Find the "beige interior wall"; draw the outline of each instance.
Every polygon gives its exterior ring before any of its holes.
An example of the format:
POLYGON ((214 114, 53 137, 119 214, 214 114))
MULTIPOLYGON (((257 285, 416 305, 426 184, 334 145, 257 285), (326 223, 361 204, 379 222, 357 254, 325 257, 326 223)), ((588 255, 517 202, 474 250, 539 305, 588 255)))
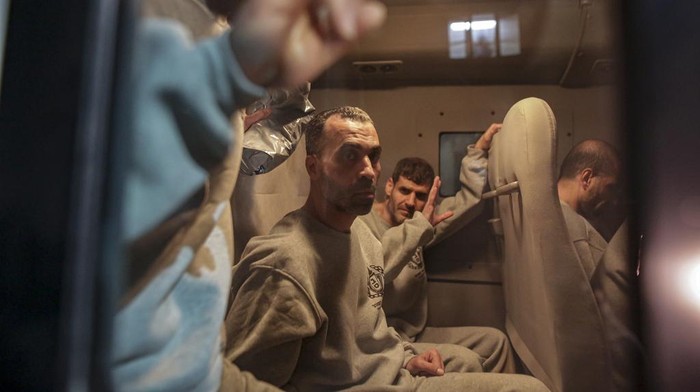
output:
POLYGON ((466 86, 414 87, 391 90, 360 90, 316 89, 312 86, 310 98, 318 110, 344 105, 358 106, 366 110, 374 120, 383 146, 382 163, 383 170, 380 184, 384 184, 396 162, 405 156, 419 156, 427 160, 438 170, 439 136, 440 132, 469 131, 481 131, 486 129, 490 123, 502 121, 508 109, 518 100, 532 96, 542 98, 550 104, 558 121, 559 162, 574 143, 589 137, 600 138, 615 144, 617 139, 614 135, 617 127, 617 115, 615 89, 610 87, 601 87, 582 89, 567 89, 556 86, 466 86))
MULTIPOLYGON (((393 90, 336 90, 312 89, 310 99, 319 111, 344 104, 358 106, 366 110, 374 120, 383 147, 381 187, 385 182, 397 161, 405 156, 419 156, 425 158, 438 170, 439 134, 443 132, 484 130, 491 122, 501 122, 509 108, 520 99, 532 96, 541 98, 549 103, 557 119, 558 145, 558 162, 562 161, 564 156, 575 143, 587 138, 599 138, 615 144, 618 138, 615 131, 617 127, 616 90, 610 87, 579 89, 566 89, 555 86, 474 86, 470 87, 416 87, 393 90)), ((473 242, 474 230, 489 231, 475 223, 456 233, 450 238, 425 253, 429 282, 429 326, 485 325, 503 329, 505 316, 501 279, 501 265, 490 241, 482 239, 478 245, 473 242)))
MULTIPOLYGON (((445 132, 484 130, 491 122, 501 122, 509 108, 518 100, 531 96, 540 97, 549 103, 557 117, 559 140, 559 162, 575 142, 591 137, 602 138, 615 144, 616 113, 615 90, 609 87, 581 89, 566 89, 555 86, 507 86, 415 87, 391 90, 316 89, 312 86, 310 99, 318 111, 342 105, 358 106, 366 110, 374 120, 383 146, 382 164, 383 170, 379 185, 381 190, 397 161, 405 156, 419 156, 425 158, 438 170, 439 134, 445 132)), ((268 174, 247 178, 243 176, 239 179, 234 197, 234 219, 236 223, 236 233, 240 235, 236 245, 238 255, 250 237, 266 233, 273 224, 288 212, 302 205, 308 191, 308 179, 304 166, 304 147, 300 146, 288 161, 268 174)))
MULTIPOLYGON (((383 170, 379 185, 381 190, 397 161, 405 156, 419 156, 425 158, 438 170, 439 134, 445 132, 484 130, 491 122, 501 122, 509 108, 518 100, 531 96, 540 97, 549 103, 557 117, 559 162, 574 143, 589 137, 601 138, 615 144, 617 113, 614 88, 602 87, 583 89, 566 89, 555 86, 466 86, 414 87, 390 90, 316 89, 313 85, 310 99, 318 111, 342 105, 358 106, 366 110, 374 119, 383 147, 382 164, 383 170)), ((274 223, 288 212, 302 205, 308 192, 308 179, 304 166, 304 149, 302 144, 287 162, 269 173, 259 176, 239 178, 234 197, 234 217, 238 239, 236 243, 237 257, 251 236, 265 234, 274 223)), ((381 191, 378 198, 384 198, 381 191)))
MULTIPOLYGON (((374 120, 383 146, 381 189, 397 160, 406 156, 421 156, 438 168, 438 145, 440 132, 468 131, 482 131, 492 122, 501 122, 509 108, 520 99, 532 96, 540 97, 550 103, 558 122, 559 162, 574 143, 589 137, 597 137, 614 143, 617 114, 614 88, 565 89, 553 86, 423 87, 416 87, 392 90, 356 90, 316 89, 312 87, 310 99, 318 111, 342 105, 358 106, 366 110, 374 120)), ((478 245, 471 244, 468 250, 463 246, 473 236, 467 227, 426 254, 426 264, 432 264, 429 270, 430 286, 429 323, 436 326, 459 325, 487 325, 503 328, 504 310, 500 282, 500 261, 494 261, 493 252, 476 249, 478 245)), ((300 146, 290 159, 270 173, 252 177, 240 176, 234 194, 234 221, 236 232, 236 257, 240 254, 249 237, 266 233, 274 223, 288 212, 301 206, 308 193, 308 179, 304 166, 304 147, 300 146)))

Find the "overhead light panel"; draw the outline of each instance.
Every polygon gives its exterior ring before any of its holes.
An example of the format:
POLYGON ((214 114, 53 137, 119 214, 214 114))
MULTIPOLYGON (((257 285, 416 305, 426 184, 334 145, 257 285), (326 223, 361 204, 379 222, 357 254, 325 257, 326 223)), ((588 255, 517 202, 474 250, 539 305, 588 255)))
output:
POLYGON ((493 29, 497 26, 497 21, 495 20, 481 20, 477 21, 472 21, 471 24, 471 29, 474 30, 484 30, 493 29))
POLYGON ((458 21, 454 22, 451 22, 449 26, 450 30, 456 32, 462 32, 470 30, 470 25, 471 25, 469 21, 458 21))
POLYGON ((471 58, 491 58, 521 55, 519 18, 517 14, 503 15, 497 15, 493 13, 481 13, 454 20, 448 22, 448 32, 449 58, 457 60, 471 58))

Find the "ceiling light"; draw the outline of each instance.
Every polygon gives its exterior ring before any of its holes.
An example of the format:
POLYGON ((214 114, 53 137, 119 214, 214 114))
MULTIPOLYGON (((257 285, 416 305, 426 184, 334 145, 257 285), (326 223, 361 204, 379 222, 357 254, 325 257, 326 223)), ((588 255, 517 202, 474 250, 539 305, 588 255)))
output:
POLYGON ((450 30, 455 32, 466 31, 470 30, 470 22, 466 21, 460 21, 458 22, 451 22, 449 26, 450 30))
POLYGON ((472 30, 482 30, 493 29, 495 28, 497 24, 496 20, 483 20, 479 21, 473 21, 471 22, 471 26, 472 30))

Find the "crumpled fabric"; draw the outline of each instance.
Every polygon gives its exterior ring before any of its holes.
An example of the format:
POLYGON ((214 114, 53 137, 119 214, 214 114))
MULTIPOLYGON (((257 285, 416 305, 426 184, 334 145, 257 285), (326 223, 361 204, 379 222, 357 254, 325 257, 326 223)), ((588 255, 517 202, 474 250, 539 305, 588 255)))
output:
POLYGON ((241 173, 251 176, 265 173, 270 171, 281 164, 292 154, 303 134, 304 125, 309 122, 315 109, 308 99, 308 95, 310 91, 310 82, 298 88, 292 89, 269 89, 264 97, 247 107, 246 111, 249 115, 265 108, 271 108, 272 112, 269 116, 255 123, 244 133, 243 142, 243 150, 240 169, 241 173))

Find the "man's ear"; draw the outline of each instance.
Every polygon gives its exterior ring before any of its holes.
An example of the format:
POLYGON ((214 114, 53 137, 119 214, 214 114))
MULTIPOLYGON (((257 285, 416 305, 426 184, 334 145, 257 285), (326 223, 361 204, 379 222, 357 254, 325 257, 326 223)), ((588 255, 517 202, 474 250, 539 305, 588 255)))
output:
POLYGON ((393 190, 394 184, 392 177, 389 177, 386 182, 385 187, 385 195, 387 198, 388 199, 391 194, 393 190))
POLYGON ((580 173, 579 177, 580 179, 580 183, 583 189, 586 190, 590 187, 592 178, 593 178, 593 174, 592 169, 588 168, 584 168, 580 173))
POLYGON ((305 166, 308 174, 311 180, 317 180, 320 176, 320 166, 317 157, 314 155, 307 155, 305 161, 305 166))

